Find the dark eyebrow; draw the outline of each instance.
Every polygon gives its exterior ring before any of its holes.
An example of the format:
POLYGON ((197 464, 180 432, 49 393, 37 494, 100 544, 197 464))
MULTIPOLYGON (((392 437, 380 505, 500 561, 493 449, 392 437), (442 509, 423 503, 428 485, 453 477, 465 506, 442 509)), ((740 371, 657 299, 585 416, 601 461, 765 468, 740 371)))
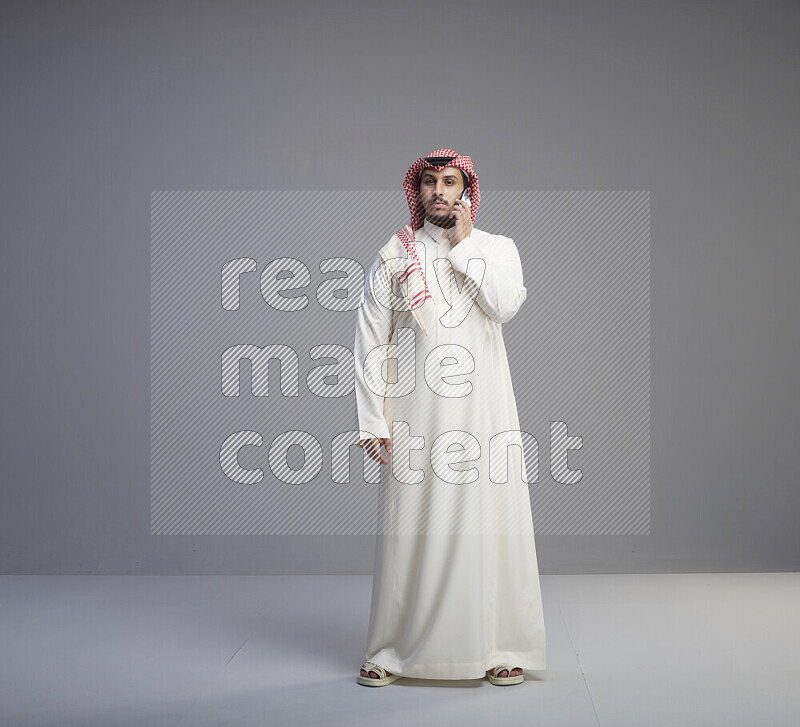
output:
MULTIPOLYGON (((453 174, 448 174, 443 177, 446 179, 457 179, 458 177, 457 175, 453 174)), ((423 172, 422 178, 428 177, 431 178, 436 178, 431 173, 423 172)))

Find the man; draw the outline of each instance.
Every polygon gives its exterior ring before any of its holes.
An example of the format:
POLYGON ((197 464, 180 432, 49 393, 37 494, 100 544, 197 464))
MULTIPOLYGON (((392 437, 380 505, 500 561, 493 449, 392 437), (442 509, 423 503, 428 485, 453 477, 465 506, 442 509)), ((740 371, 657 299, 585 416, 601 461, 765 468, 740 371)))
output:
POLYGON ((524 669, 545 669, 545 635, 536 551, 519 424, 501 326, 513 317, 526 297, 518 251, 512 239, 474 228, 481 192, 471 158, 449 149, 438 149, 410 166, 404 184, 412 220, 379 251, 367 275, 363 305, 359 309, 355 339, 356 395, 359 443, 375 461, 391 465, 381 501, 366 657, 358 682, 368 686, 382 686, 402 677, 450 679, 488 678, 495 685, 522 683, 524 669))

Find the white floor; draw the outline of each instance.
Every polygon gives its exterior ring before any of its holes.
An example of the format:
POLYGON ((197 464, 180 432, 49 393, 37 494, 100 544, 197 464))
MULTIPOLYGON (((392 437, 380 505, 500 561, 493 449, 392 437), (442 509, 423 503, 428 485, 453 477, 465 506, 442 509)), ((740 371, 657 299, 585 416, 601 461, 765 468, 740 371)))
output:
POLYGON ((443 681, 402 679, 384 688, 366 688, 355 683, 366 639, 371 581, 370 577, 146 577, 0 576, 0 725, 100 726, 279 725, 502 725, 591 726, 797 726, 800 719, 800 573, 708 574, 542 576, 547 636, 548 670, 527 673, 524 684, 499 689, 485 680, 443 681))

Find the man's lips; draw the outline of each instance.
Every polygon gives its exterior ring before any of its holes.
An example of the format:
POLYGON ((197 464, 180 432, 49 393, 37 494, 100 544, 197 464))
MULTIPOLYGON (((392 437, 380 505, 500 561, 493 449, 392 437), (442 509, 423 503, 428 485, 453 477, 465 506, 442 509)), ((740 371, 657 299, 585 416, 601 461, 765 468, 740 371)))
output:
POLYGON ((441 202, 434 202, 433 205, 435 207, 446 207, 447 205, 445 203, 441 202))

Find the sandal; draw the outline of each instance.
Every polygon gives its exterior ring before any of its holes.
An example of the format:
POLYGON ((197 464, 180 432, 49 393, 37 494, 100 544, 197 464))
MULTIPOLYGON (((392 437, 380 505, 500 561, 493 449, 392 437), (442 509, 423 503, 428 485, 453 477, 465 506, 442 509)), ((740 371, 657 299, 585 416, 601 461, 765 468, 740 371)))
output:
POLYGON ((495 667, 487 672, 487 678, 493 685, 502 686, 512 685, 522 683, 524 680, 524 674, 522 674, 511 676, 499 677, 498 674, 504 670, 506 670, 510 676, 513 670, 520 667, 513 667, 505 665, 501 665, 495 667))
POLYGON ((387 675, 386 669, 372 662, 368 661, 363 664, 361 668, 368 672, 374 672, 378 674, 378 678, 374 678, 359 674, 358 679, 359 684, 367 686, 382 686, 387 685, 401 678, 401 675, 395 674, 387 675))

